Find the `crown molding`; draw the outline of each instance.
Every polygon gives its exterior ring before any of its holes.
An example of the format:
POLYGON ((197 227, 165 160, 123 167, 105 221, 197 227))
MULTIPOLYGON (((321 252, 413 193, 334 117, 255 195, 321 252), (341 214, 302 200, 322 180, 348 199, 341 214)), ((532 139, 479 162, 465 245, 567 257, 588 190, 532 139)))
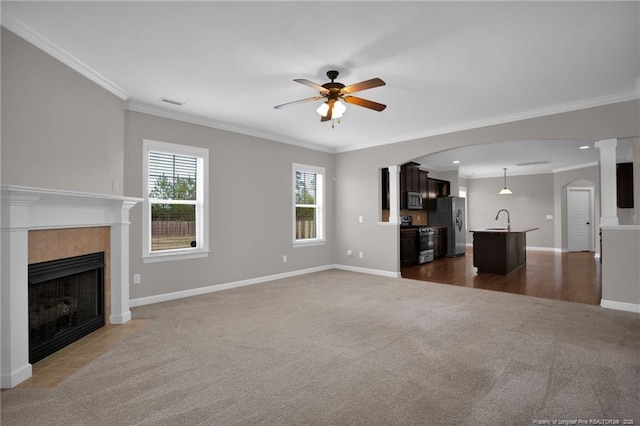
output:
POLYGON ((428 132, 410 135, 403 135, 396 138, 350 147, 336 149, 335 153, 341 153, 414 140, 464 131, 525 120, 597 107, 640 99, 640 78, 638 78, 633 89, 629 91, 578 101, 511 114, 470 122, 444 127, 434 129, 428 132))
POLYGON ((56 59, 69 67, 91 81, 114 95, 125 101, 130 97, 129 93, 107 78, 60 47, 30 27, 3 10, 1 20, 1 26, 7 29, 56 59))
POLYGON ((599 166, 599 162, 589 162, 591 163, 586 163, 584 164, 565 167, 561 168, 553 169, 553 173, 565 172, 568 171, 597 166, 599 166))
POLYGON ((323 146, 304 143, 298 141, 261 131, 242 126, 235 126, 228 123, 224 123, 204 117, 189 114, 170 111, 166 109, 129 99, 125 104, 125 109, 132 111, 193 124, 231 132, 272 141, 328 153, 335 153, 334 149, 323 146))

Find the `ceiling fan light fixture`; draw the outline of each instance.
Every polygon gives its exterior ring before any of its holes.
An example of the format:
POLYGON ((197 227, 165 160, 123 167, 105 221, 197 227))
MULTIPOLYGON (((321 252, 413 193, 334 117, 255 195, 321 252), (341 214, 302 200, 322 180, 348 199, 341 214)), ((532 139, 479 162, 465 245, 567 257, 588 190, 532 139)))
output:
POLYGON ((334 104, 333 111, 333 115, 332 113, 333 118, 341 118, 346 110, 346 106, 340 100, 336 100, 334 104))
POLYGON ((323 116, 323 117, 327 115, 329 109, 329 105, 328 102, 324 102, 318 107, 316 111, 317 111, 319 115, 323 116))
POLYGON ((506 179, 506 172, 507 168, 504 168, 504 188, 500 190, 498 194, 501 195, 512 195, 512 191, 507 188, 506 179))

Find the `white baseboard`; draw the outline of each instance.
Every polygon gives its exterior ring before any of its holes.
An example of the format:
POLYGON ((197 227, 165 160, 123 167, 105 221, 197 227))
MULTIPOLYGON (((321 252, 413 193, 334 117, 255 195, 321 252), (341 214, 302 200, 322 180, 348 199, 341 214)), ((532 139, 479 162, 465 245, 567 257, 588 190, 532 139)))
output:
POLYGON ((352 266, 346 265, 334 264, 332 268, 353 272, 357 272, 362 273, 382 276, 396 278, 400 278, 402 273, 397 272, 381 270, 366 268, 352 266))
POLYGON ((528 246, 527 245, 526 250, 535 251, 540 251, 549 252, 562 253, 564 249, 552 247, 540 247, 528 246))
POLYGON ((0 379, 0 388, 7 389, 12 388, 23 382, 32 376, 32 364, 27 364, 14 371, 11 373, 6 375, 2 375, 0 379))
POLYGON ((601 300, 600 306, 604 308, 617 310, 636 313, 640 313, 640 304, 636 304, 624 302, 613 301, 602 299, 601 300))
POLYGON ((124 324, 130 320, 131 320, 131 313, 132 312, 128 311, 127 312, 121 315, 111 315, 109 319, 111 325, 112 324, 124 324))
POLYGON ((288 272, 227 283, 218 284, 204 287, 169 293, 133 299, 130 299, 130 307, 134 307, 167 301, 204 294, 250 285, 291 277, 322 271, 330 269, 334 269, 334 265, 323 266, 288 272))
MULTIPOLYGON (((219 284, 176 292, 168 293, 140 298, 130 299, 129 303, 130 307, 135 307, 183 298, 245 286, 267 282, 275 280, 308 274, 333 269, 337 269, 349 271, 396 278, 401 277, 399 272, 388 271, 357 267, 345 265, 332 264, 317 267, 260 277, 228 283, 219 284)), ((112 323, 121 323, 115 322, 112 319, 112 323)))

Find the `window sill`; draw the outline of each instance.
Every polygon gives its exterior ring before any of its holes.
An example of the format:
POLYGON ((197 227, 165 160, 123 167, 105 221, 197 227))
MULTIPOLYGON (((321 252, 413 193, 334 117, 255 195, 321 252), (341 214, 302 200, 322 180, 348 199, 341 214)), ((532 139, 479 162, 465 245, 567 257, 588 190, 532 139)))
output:
POLYGON ((318 246, 326 244, 326 240, 322 239, 316 239, 312 240, 298 240, 293 242, 293 247, 301 247, 314 246, 318 246))
POLYGON ((185 252, 177 252, 161 253, 147 254, 142 256, 143 263, 153 263, 169 261, 184 260, 200 258, 208 257, 210 250, 201 249, 203 250, 197 250, 185 252))

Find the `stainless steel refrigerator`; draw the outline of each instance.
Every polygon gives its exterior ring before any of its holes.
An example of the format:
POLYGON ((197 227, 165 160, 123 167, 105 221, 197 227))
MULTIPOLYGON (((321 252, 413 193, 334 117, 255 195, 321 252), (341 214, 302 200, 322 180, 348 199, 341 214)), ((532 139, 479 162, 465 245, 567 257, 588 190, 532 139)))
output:
POLYGON ((450 197, 443 197, 437 198, 437 210, 428 212, 428 220, 429 226, 447 226, 447 256, 454 257, 465 253, 466 247, 465 198, 452 196, 450 197))

